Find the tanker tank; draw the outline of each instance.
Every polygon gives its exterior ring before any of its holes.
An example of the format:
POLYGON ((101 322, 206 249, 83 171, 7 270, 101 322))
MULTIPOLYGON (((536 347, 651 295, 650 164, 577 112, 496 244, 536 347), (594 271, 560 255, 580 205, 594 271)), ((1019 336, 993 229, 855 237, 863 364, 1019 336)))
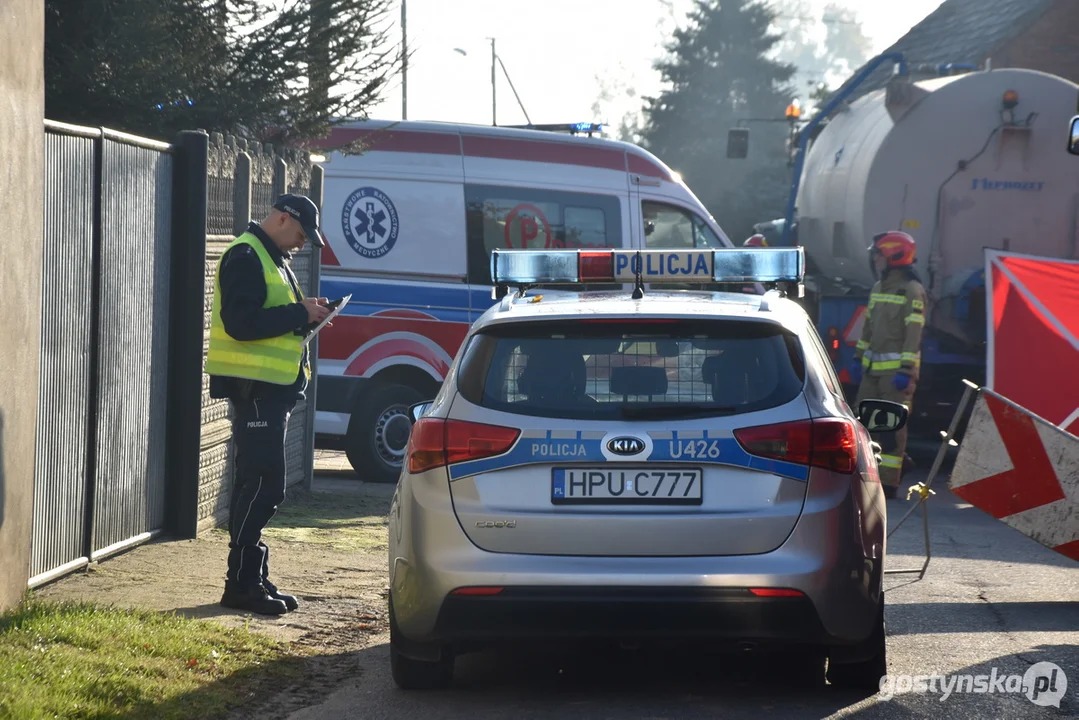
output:
POLYGON ((875 280, 865 252, 875 234, 898 228, 911 234, 919 244, 917 271, 931 295, 930 331, 959 347, 976 347, 985 338, 985 314, 977 308, 979 293, 984 300, 984 247, 1058 258, 1078 258, 1077 223, 1079 212, 1079 163, 1066 152, 1061 138, 1077 108, 1079 86, 1054 75, 1023 69, 1000 69, 914 82, 900 79, 838 111, 814 141, 807 155, 797 198, 797 240, 805 249, 810 266, 825 295, 837 292, 866 293, 875 280))

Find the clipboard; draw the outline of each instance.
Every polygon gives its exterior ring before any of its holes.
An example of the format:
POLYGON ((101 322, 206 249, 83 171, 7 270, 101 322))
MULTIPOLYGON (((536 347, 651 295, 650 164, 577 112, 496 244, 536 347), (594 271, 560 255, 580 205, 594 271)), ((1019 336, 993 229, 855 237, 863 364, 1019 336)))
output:
POLYGON ((328 303, 326 307, 330 308, 331 312, 324 320, 317 324, 307 326, 302 330, 305 334, 302 345, 306 347, 320 330, 334 319, 348 303, 351 298, 351 294, 328 303))

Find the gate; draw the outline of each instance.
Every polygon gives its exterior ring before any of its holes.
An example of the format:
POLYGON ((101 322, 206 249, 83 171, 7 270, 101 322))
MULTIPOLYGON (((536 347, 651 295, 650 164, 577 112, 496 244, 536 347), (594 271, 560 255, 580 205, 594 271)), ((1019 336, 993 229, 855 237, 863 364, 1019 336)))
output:
POLYGON ((35 468, 35 491, 30 586, 34 586, 89 562, 116 552, 161 530, 164 522, 166 389, 168 376, 168 357, 173 149, 170 145, 109 131, 46 122, 46 179, 41 362, 35 468))

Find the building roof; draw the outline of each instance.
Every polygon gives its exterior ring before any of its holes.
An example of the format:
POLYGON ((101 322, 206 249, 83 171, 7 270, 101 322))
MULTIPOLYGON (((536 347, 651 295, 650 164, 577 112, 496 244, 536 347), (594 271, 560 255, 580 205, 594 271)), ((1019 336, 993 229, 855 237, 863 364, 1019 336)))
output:
MULTIPOLYGON (((909 66, 928 65, 937 66, 949 63, 974 64, 979 65, 995 50, 1027 30, 1056 0, 945 0, 941 5, 883 53, 902 52, 909 66)), ((849 97, 849 101, 885 86, 893 72, 892 63, 885 63, 876 69, 864 83, 849 97)))

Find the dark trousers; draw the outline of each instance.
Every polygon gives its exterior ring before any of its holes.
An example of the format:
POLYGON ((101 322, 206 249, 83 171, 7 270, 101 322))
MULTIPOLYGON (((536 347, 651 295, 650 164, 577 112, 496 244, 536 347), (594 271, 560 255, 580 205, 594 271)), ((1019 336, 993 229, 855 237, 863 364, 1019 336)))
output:
POLYGON ((268 577, 268 548, 261 541, 262 531, 285 498, 286 479, 285 440, 288 421, 295 403, 263 399, 235 400, 231 401, 234 409, 233 432, 235 447, 235 476, 229 516, 230 548, 227 579, 245 587, 257 585, 268 577))

